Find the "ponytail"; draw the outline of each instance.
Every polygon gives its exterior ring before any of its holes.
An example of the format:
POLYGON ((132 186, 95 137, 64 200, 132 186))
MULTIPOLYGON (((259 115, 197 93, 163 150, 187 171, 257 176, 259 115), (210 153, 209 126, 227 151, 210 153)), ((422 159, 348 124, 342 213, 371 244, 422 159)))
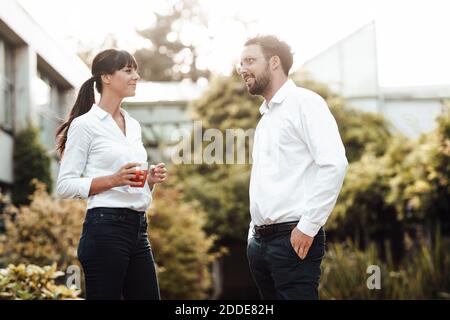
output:
POLYGON ((66 145, 68 131, 71 123, 75 118, 87 113, 95 102, 94 88, 93 86, 96 79, 95 77, 91 77, 82 85, 80 89, 75 103, 70 112, 69 117, 64 123, 60 125, 56 131, 56 150, 60 157, 62 157, 65 149, 65 143, 66 145))

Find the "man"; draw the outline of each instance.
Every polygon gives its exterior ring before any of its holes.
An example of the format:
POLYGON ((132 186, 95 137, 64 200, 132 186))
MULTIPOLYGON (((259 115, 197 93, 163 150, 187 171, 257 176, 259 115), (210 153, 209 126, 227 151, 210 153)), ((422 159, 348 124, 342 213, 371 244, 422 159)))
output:
POLYGON ((288 74, 293 62, 293 56, 288 45, 273 36, 259 36, 248 40, 245 44, 237 70, 244 80, 250 94, 263 96, 265 100, 259 109, 262 116, 256 128, 252 153, 253 163, 249 189, 251 219, 247 252, 251 272, 263 299, 318 299, 318 288, 321 271, 320 266, 325 250, 325 235, 322 227, 333 209, 340 191, 348 164, 336 122, 323 98, 311 91, 296 86, 292 80, 288 80, 288 74))

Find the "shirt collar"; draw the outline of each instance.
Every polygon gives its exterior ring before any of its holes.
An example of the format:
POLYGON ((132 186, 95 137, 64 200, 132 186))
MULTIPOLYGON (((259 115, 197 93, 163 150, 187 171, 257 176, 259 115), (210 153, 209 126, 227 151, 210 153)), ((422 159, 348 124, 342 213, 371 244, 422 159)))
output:
MULTIPOLYGON (((102 108, 95 104, 93 104, 92 109, 91 107, 92 112, 102 120, 109 115, 109 113, 102 109, 102 108)), ((120 108, 120 110, 124 117, 129 117, 129 115, 127 111, 122 108, 120 108)))
POLYGON ((99 117, 99 119, 103 120, 108 114, 107 112, 95 104, 94 103, 91 109, 94 114, 99 117))
POLYGON ((291 88, 295 87, 295 86, 294 82, 290 79, 288 79, 277 91, 268 104, 266 100, 264 100, 264 101, 260 107, 259 110, 261 114, 267 113, 271 107, 275 104, 279 104, 283 102, 291 88))

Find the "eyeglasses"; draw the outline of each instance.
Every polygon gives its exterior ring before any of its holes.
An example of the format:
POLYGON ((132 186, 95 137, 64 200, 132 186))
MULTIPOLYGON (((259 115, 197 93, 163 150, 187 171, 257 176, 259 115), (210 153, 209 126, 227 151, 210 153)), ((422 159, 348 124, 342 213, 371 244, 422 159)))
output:
POLYGON ((241 62, 236 64, 235 68, 237 73, 240 74, 242 73, 244 69, 248 69, 256 60, 261 59, 265 59, 265 58, 261 56, 259 57, 248 57, 244 58, 241 62))

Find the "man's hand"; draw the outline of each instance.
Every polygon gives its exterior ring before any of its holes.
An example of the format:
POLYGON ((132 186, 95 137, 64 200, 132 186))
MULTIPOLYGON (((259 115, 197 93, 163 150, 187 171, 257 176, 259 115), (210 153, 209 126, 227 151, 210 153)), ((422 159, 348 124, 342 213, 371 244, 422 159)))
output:
POLYGON ((306 256, 312 244, 314 238, 307 235, 303 233, 296 227, 292 230, 291 234, 290 241, 293 248, 302 261, 306 256))

